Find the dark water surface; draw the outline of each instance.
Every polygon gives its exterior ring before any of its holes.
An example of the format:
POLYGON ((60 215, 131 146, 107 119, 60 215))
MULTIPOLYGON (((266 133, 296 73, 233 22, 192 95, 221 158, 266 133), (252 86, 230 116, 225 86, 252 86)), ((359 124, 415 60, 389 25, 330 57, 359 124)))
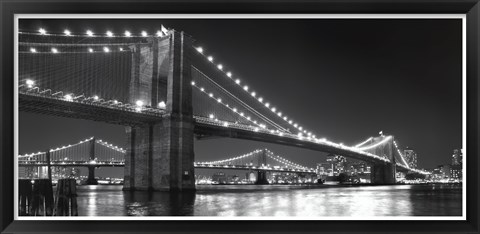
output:
POLYGON ((292 185, 197 185, 197 193, 183 194, 171 194, 167 192, 134 192, 122 191, 122 186, 114 185, 78 186, 78 204, 80 216, 175 216, 179 215, 194 216, 309 216, 317 217, 350 216, 362 217, 371 216, 462 216, 462 190, 461 185, 440 184, 442 185, 405 185, 383 186, 364 186, 346 187, 323 185, 308 186, 292 185))

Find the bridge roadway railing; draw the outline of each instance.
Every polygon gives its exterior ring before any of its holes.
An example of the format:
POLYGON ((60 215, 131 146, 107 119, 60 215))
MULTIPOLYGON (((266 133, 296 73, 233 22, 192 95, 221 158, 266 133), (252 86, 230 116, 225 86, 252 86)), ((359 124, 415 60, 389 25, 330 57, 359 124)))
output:
MULTIPOLYGON (((68 166, 77 167, 88 166, 103 167, 107 167, 124 166, 124 161, 93 161, 95 162, 87 161, 51 161, 50 166, 68 166)), ((48 162, 44 161, 29 161, 19 160, 19 166, 48 166, 48 162)))
POLYGON ((157 108, 153 108, 148 106, 139 106, 126 103, 122 103, 114 100, 108 100, 100 99, 93 97, 82 97, 76 98, 72 96, 62 95, 57 95, 64 92, 57 92, 52 94, 53 91, 49 90, 50 89, 40 91, 38 87, 35 88, 19 88, 19 94, 48 99, 75 103, 117 110, 128 112, 136 113, 140 113, 145 115, 156 116, 160 117, 165 114, 165 110, 157 108))

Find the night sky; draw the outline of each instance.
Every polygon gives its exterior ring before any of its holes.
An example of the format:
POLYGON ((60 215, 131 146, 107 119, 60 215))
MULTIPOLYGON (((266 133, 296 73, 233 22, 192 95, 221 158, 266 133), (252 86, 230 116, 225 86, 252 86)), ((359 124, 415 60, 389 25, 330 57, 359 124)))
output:
MULTIPOLYGON (((393 135, 402 148, 409 147, 417 151, 419 168, 431 168, 441 164, 450 163, 453 149, 462 147, 462 56, 461 19, 438 20, 397 20, 393 19, 335 20, 316 19, 308 20, 165 20, 20 20, 20 30, 35 31, 42 27, 48 31, 61 33, 66 28, 73 32, 84 32, 88 29, 101 34, 109 30, 119 34, 127 30, 137 34, 144 30, 154 34, 162 25, 190 34, 204 50, 206 54, 213 55, 216 61, 220 62, 281 110, 320 137, 350 145, 358 143, 382 130, 386 135, 393 135)), ((97 122, 62 118, 21 112, 19 122, 19 154, 35 152, 79 141, 92 135, 123 147, 126 139, 124 127, 97 122)), ((195 156, 197 161, 220 159, 249 152, 257 148, 267 148, 288 159, 312 167, 325 160, 324 153, 292 147, 236 139, 218 138, 207 140, 197 141, 195 145, 195 156)), ((102 169, 98 176, 113 175, 120 176, 122 169, 102 169)))

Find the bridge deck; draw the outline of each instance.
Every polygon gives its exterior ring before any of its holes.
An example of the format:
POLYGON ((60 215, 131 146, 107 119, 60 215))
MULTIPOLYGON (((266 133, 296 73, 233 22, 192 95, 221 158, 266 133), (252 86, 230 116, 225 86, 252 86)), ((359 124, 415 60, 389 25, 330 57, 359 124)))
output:
POLYGON ((385 161, 378 159, 366 157, 365 155, 354 152, 348 149, 335 147, 325 144, 320 144, 315 142, 302 140, 300 139, 286 136, 282 136, 263 131, 254 132, 248 129, 237 128, 233 126, 225 127, 220 125, 216 125, 201 121, 197 117, 194 130, 196 134, 210 136, 228 137, 242 139, 259 141, 284 145, 293 146, 306 149, 350 157, 371 163, 378 163, 380 162, 385 163, 385 161))
POLYGON ((84 119, 128 126, 141 125, 149 124, 161 121, 162 113, 160 112, 150 112, 146 111, 138 112, 132 111, 132 108, 110 106, 88 102, 66 101, 60 98, 53 98, 49 96, 41 95, 33 93, 19 93, 19 110, 29 112, 51 115, 70 118, 84 119))
MULTIPOLYGON (((261 167, 242 165, 222 165, 200 164, 195 164, 193 168, 200 169, 210 169, 233 170, 263 171, 276 172, 295 173, 312 174, 316 174, 316 171, 303 170, 299 169, 274 167, 261 167)), ((105 163, 100 162, 95 164, 91 164, 87 162, 82 163, 80 162, 72 163, 52 162, 49 166, 62 167, 123 167, 126 165, 123 163, 117 163, 103 162, 105 163)), ((47 162, 20 162, 18 166, 27 167, 33 167, 48 166, 47 162)))

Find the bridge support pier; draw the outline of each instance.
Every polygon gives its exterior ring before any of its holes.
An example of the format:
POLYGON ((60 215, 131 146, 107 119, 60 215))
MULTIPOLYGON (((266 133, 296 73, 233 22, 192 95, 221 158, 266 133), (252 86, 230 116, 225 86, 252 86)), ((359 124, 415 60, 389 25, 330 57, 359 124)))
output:
POLYGON ((269 184, 269 183, 267 179, 267 172, 265 171, 258 171, 257 174, 257 179, 255 183, 255 184, 260 185, 264 185, 269 184))
POLYGON ((191 69, 190 58, 192 51, 192 39, 183 33, 172 31, 167 37, 161 38, 153 37, 150 45, 139 45, 131 48, 133 52, 131 91, 130 89, 131 103, 135 103, 135 100, 141 100, 147 105, 156 106, 162 101, 166 101, 166 113, 160 121, 142 126, 135 126, 126 128, 128 146, 125 161, 124 190, 195 191, 194 164, 194 133, 191 78, 191 69))
POLYGON ((395 165, 391 163, 384 163, 380 164, 373 164, 371 168, 371 183, 376 184, 395 184, 396 182, 396 172, 395 165))
POLYGON ((86 183, 88 185, 97 185, 98 183, 98 182, 95 178, 95 167, 93 166, 89 166, 87 167, 88 169, 88 177, 86 183))

